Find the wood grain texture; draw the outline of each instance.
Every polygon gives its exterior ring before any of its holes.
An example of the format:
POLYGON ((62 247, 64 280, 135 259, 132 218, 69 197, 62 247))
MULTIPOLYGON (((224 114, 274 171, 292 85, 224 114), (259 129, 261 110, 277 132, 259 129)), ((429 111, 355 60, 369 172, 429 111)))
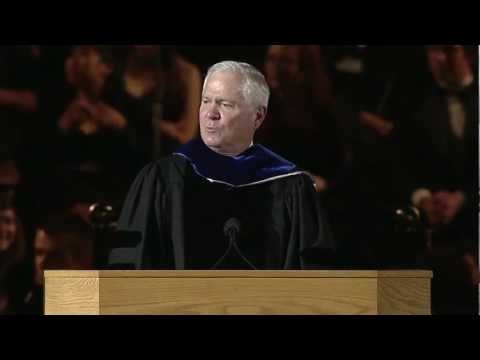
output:
POLYGON ((238 278, 159 278, 115 279, 111 278, 103 280, 100 290, 101 303, 100 314, 168 314, 183 315, 206 314, 252 314, 272 315, 277 314, 293 315, 302 314, 375 314, 377 310, 377 279, 365 279, 361 280, 344 278, 333 279, 325 278, 259 278, 250 279, 238 278))
POLYGON ((267 278, 287 278, 291 277, 310 278, 324 277, 329 278, 369 278, 386 277, 401 278, 406 277, 417 278, 421 277, 432 278, 432 272, 423 270, 320 270, 220 270, 132 270, 84 270, 80 271, 70 270, 47 270, 44 277, 92 277, 113 278, 118 277, 122 278, 129 277, 152 277, 156 278, 163 277, 186 277, 190 278, 201 277, 205 277, 209 278, 214 277, 229 277, 252 278, 260 277, 267 278))
POLYGON ((378 310, 379 314, 392 315, 427 315, 431 314, 430 279, 426 279, 422 278, 414 279, 398 278, 394 279, 390 278, 378 278, 378 310))
POLYGON ((239 314, 283 314, 287 315, 328 314, 430 314, 430 284, 432 273, 428 271, 348 271, 344 270, 306 271, 104 271, 68 271, 57 270, 45 272, 46 285, 45 314, 239 314))
POLYGON ((53 278, 45 277, 45 306, 44 313, 47 315, 96 315, 100 314, 99 282, 99 278, 53 278))

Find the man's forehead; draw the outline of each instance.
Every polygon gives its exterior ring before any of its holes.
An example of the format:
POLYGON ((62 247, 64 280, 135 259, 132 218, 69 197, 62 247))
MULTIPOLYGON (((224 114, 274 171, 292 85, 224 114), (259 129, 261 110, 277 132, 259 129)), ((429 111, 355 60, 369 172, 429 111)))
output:
POLYGON ((218 85, 222 84, 223 86, 228 85, 228 88, 239 88, 242 82, 242 78, 240 74, 234 72, 228 71, 218 71, 213 73, 208 77, 206 85, 208 86, 212 84, 218 85))
POLYGON ((242 94, 241 88, 242 82, 241 78, 238 74, 229 72, 217 72, 208 77, 207 81, 203 90, 203 94, 219 95, 224 94, 234 95, 241 96, 242 94))

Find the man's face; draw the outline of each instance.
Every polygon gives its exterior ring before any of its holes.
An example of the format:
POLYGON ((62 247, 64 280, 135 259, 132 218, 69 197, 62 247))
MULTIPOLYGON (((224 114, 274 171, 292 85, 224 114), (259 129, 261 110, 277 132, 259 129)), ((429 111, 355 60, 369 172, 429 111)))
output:
POLYGON ((464 79, 472 75, 472 70, 463 46, 429 46, 427 50, 428 61, 430 69, 435 80, 440 84, 449 88, 455 88, 460 87, 464 79))
POLYGON ((299 51, 296 47, 280 45, 272 45, 268 51, 265 64, 265 74, 270 87, 274 89, 284 86, 289 86, 299 80, 300 73, 299 60, 299 51))
POLYGON ((86 46, 82 46, 75 48, 71 57, 76 84, 82 88, 87 88, 89 92, 97 94, 100 92, 107 78, 110 74, 112 70, 110 65, 106 64, 102 59, 99 53, 95 48, 86 46))
POLYGON ((252 141, 255 130, 259 127, 264 117, 264 111, 260 108, 257 109, 245 100, 241 90, 241 77, 236 73, 218 71, 212 74, 205 85, 202 96, 202 100, 200 108, 199 117, 201 136, 205 144, 213 150, 224 155, 236 155, 248 148, 252 141))
POLYGON ((5 209, 0 211, 0 251, 4 251, 8 249, 12 244, 15 240, 17 230, 15 213, 13 209, 5 209))

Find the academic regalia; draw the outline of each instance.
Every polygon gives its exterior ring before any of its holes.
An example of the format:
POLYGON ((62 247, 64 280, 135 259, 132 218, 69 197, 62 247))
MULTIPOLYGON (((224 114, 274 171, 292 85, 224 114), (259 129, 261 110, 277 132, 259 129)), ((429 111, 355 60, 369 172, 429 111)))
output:
POLYGON ((109 255, 109 268, 120 269, 301 269, 327 267, 334 245, 330 230, 316 195, 311 177, 293 164, 260 145, 254 145, 235 157, 225 156, 210 150, 199 137, 186 144, 169 157, 153 162, 143 168, 132 185, 126 198, 118 223, 118 239, 109 255), (240 223, 238 236, 233 240, 224 234, 225 223, 233 218, 240 223))

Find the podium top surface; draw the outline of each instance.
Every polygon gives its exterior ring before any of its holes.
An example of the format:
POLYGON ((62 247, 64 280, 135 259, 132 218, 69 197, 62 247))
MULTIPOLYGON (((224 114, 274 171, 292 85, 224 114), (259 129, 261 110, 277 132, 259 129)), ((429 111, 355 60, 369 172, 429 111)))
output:
POLYGON ((83 278, 163 278, 167 277, 209 278, 215 277, 222 278, 296 278, 432 278, 432 271, 424 270, 412 270, 407 270, 45 270, 44 274, 46 278, 70 278, 74 277, 83 278))

